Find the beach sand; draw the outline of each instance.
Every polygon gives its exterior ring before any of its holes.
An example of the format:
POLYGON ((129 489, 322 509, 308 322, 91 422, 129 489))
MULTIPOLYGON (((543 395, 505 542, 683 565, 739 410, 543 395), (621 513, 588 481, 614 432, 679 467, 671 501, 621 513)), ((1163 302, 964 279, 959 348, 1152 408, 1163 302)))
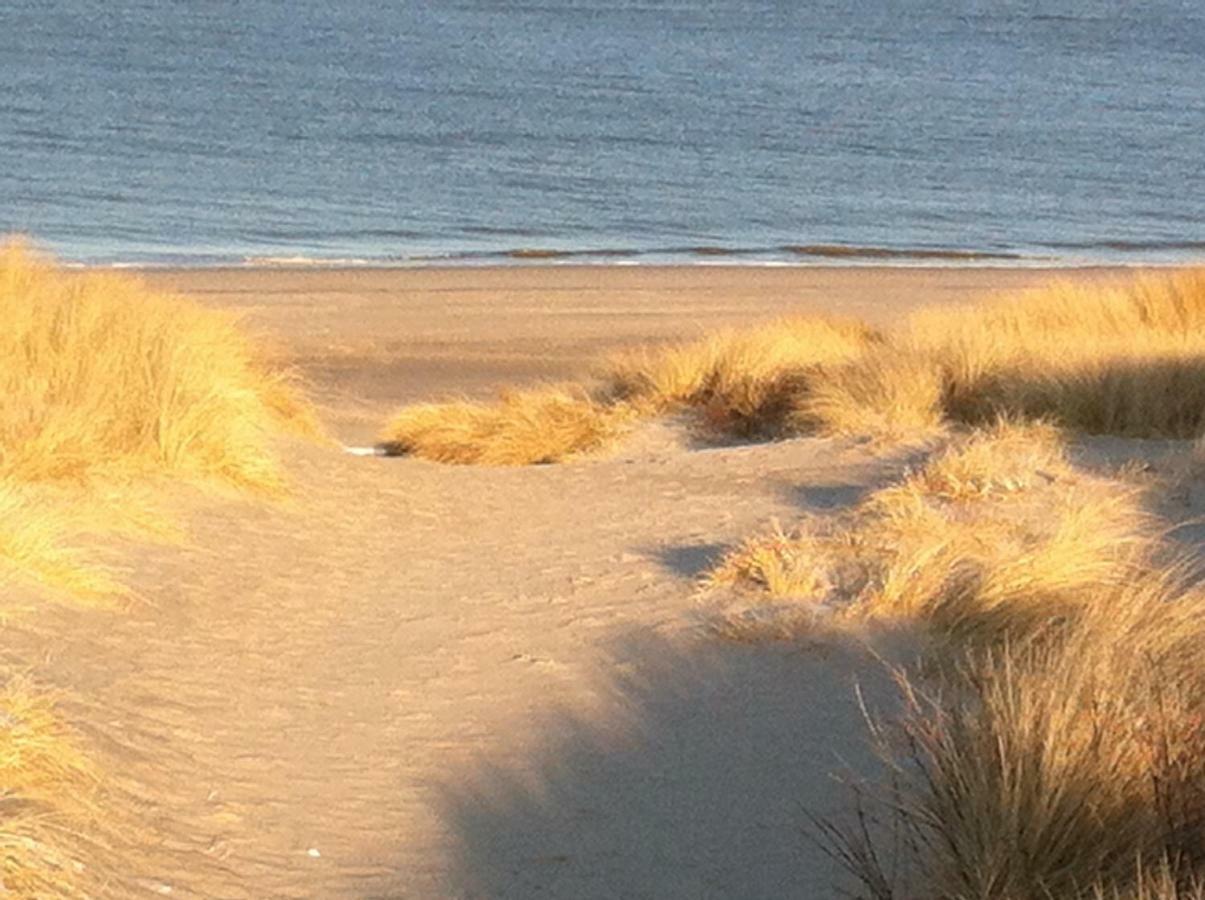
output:
MULTIPOLYGON (((152 270, 145 275, 156 286, 188 293, 208 304, 238 311, 308 378, 336 433, 347 442, 371 441, 386 416, 399 404, 449 394, 488 396, 501 385, 584 376, 601 354, 636 343, 691 337, 725 326, 737 326, 793 314, 821 314, 859 318, 877 325, 888 325, 921 304, 966 303, 1050 280, 1050 271, 1012 268, 531 266, 427 269, 248 269, 152 270)), ((1068 270, 1069 277, 1096 279, 1116 270, 1068 270)))
MULTIPOLYGON (((806 813, 838 810, 848 797, 833 771, 874 771, 855 686, 874 704, 890 705, 883 666, 855 648, 740 645, 709 635, 695 577, 727 546, 777 519, 849 503, 907 462, 847 443, 810 439, 700 450, 661 424, 600 458, 526 469, 456 468, 413 459, 356 458, 331 445, 283 444, 292 498, 275 505, 184 492, 172 499, 190 530, 186 547, 120 543, 110 548, 138 595, 128 609, 110 612, 56 606, 12 631, 8 652, 39 661, 39 677, 74 694, 64 705, 118 781, 112 808, 138 823, 115 846, 131 876, 115 895, 244 898, 283 897, 830 897, 839 872, 802 834, 806 813)), ((305 373, 341 441, 368 443, 396 404, 447 393, 486 394, 498 384, 579 375, 607 349, 793 313, 824 312, 889 324, 920 303, 965 303, 1051 277, 1045 272, 991 269, 611 269, 548 267, 405 271, 164 271, 147 278, 239 312, 305 373)))

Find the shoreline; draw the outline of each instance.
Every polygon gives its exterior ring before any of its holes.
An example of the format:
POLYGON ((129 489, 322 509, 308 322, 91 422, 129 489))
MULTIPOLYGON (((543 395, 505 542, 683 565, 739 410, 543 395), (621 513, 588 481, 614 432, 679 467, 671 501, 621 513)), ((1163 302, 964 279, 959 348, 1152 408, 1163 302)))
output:
POLYGON ((540 253, 490 254, 480 257, 445 257, 409 260, 345 257, 330 258, 294 256, 286 257, 254 257, 243 260, 197 261, 110 261, 106 262, 57 260, 65 269, 94 271, 173 272, 183 271, 234 272, 267 270, 292 272, 323 271, 341 272, 376 271, 396 272, 419 271, 538 270, 546 268, 567 269, 693 269, 697 268, 837 270, 894 269, 975 270, 1020 269, 1038 271, 1079 271, 1087 269, 1185 269, 1205 266, 1205 256, 1186 258, 1107 258, 1041 257, 959 253, 912 256, 905 254, 837 254, 809 259, 743 259, 739 253, 700 254, 691 259, 636 258, 616 253, 540 253))

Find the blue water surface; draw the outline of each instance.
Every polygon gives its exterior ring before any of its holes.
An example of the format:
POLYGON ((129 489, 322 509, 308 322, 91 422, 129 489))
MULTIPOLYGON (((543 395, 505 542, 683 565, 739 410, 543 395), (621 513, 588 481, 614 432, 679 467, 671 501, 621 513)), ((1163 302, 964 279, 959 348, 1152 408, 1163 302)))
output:
POLYGON ((217 263, 279 257, 400 261, 448 258, 479 260, 516 251, 624 251, 634 259, 831 261, 836 250, 969 252, 1069 260, 1205 258, 1205 5, 1196 0, 1051 0, 1047 2, 659 0, 456 0, 447 3, 370 0, 4 0, 0 13, 0 231, 22 231, 72 261, 217 263))

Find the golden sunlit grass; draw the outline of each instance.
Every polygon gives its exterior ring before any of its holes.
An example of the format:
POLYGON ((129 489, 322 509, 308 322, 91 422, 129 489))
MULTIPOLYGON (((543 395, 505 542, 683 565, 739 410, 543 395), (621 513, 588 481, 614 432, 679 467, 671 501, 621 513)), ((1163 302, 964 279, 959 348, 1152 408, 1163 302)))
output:
POLYGON ((845 515, 807 517, 789 534, 778 527, 768 536, 750 539, 723 559, 708 577, 710 583, 825 606, 837 620, 923 620, 943 630, 993 641, 1007 634, 1031 633, 1049 621, 1076 615, 1086 590, 1123 583, 1152 563, 1158 538, 1133 488, 1073 472, 1056 431, 1047 426, 1003 422, 962 438, 898 483, 878 490, 845 515))
POLYGON ((1205 598, 1162 574, 1097 593, 1097 607, 1042 642, 1013 645, 965 657, 958 679, 948 679, 941 693, 927 695, 901 674, 906 709, 900 723, 878 729, 880 753, 895 775, 883 794, 861 799, 887 816, 877 824, 911 847, 906 870, 888 874, 876 852, 865 852, 874 840, 867 829, 828 827, 835 850, 876 897, 1001 898, 1199 897, 1205 870, 1205 598))
POLYGON ((1205 270, 1191 270, 1166 274, 1146 274, 1107 283, 1057 282, 1012 299, 981 307, 923 312, 914 318, 906 338, 916 351, 932 359, 941 371, 945 386, 945 413, 952 420, 972 424, 989 421, 1002 414, 1046 419, 1076 430, 1134 436, 1195 437, 1200 434, 1205 410, 1205 270))
POLYGON ((55 714, 52 704, 23 677, 11 677, 0 686, 0 880, 6 893, 18 897, 76 897, 88 895, 87 885, 93 878, 82 861, 88 854, 80 831, 91 829, 97 817, 93 802, 97 786, 97 773, 55 714))
POLYGON ((398 413, 386 431, 387 445, 392 452, 415 454, 438 462, 493 465, 523 465, 557 462, 596 448, 616 436, 630 417, 625 407, 601 405, 579 389, 548 388, 504 393, 497 403, 487 404, 465 401, 411 406, 398 413))
POLYGON ((14 579, 31 578, 82 602, 103 602, 122 595, 125 589, 111 572, 71 545, 71 536, 77 532, 71 513, 46 502, 46 496, 29 488, 0 481, 0 588, 9 585, 14 579))
MULTIPOLYGON (((944 664, 930 673, 931 690, 900 672, 905 709, 901 720, 877 731, 881 755, 893 774, 889 784, 865 790, 858 803, 863 818, 853 826, 820 824, 831 851, 861 880, 867 898, 1007 898, 1192 897, 1205 879, 1205 595, 1188 580, 1134 487, 1081 472, 1070 464, 1058 432, 1049 426, 1005 421, 958 438, 896 484, 878 490, 848 513, 809 517, 791 534, 776 526, 768 537, 748 541, 721 562, 709 579, 759 596, 830 611, 828 617, 780 616, 762 622, 765 638, 782 639, 784 621, 804 628, 869 620, 920 621, 943 636, 944 664), (888 847, 905 847, 903 865, 889 872, 888 847)), ((754 638, 759 621, 746 618, 734 630, 743 640, 754 638)), ((721 634, 734 633, 731 621, 720 624, 721 634)))
POLYGON ((272 491, 281 488, 280 470, 269 445, 271 435, 283 427, 315 428, 307 407, 294 397, 284 373, 270 371, 259 362, 254 348, 229 315, 200 307, 185 299, 156 294, 132 278, 116 274, 64 272, 40 261, 18 244, 0 249, 0 300, 5 326, 0 332, 0 388, 6 400, 0 410, 0 475, 21 482, 131 477, 150 473, 218 480, 247 488, 272 491))
MULTIPOLYGON (((600 408, 621 400, 631 413, 649 417, 686 408, 712 433, 745 438, 814 434, 909 442, 932 439, 950 424, 979 425, 1003 417, 1043 421, 1090 432, 1137 436, 1196 437, 1205 422, 1205 272, 1197 270, 1088 283, 1060 281, 1019 296, 969 308, 922 310, 899 332, 884 335, 857 322, 818 318, 795 319, 724 332, 692 342, 627 351, 601 366, 597 383, 580 388, 600 408)), ((546 407, 550 420, 548 453, 534 447, 513 457, 513 461, 562 459, 599 445, 593 429, 582 429, 587 445, 567 449, 559 405, 541 405, 539 391, 529 400, 519 391, 500 404, 468 410, 461 404, 420 407, 424 430, 435 431, 440 414, 453 420, 435 458, 468 463, 490 455, 452 444, 492 439, 508 415, 524 419, 516 428, 539 436, 538 417, 546 407), (460 427, 466 418, 495 421, 487 430, 460 427)), ((382 438, 405 448, 392 424, 382 438)), ((424 456, 423 445, 415 441, 408 451, 424 456)), ((408 421, 406 409, 395 421, 408 421)))
MULTIPOLYGON (((11 595, 32 579, 77 602, 103 602, 124 594, 124 585, 76 544, 85 534, 119 534, 171 538, 175 529, 156 515, 146 487, 167 478, 223 483, 262 493, 279 493, 284 483, 270 443, 275 433, 289 430, 316 436, 319 427, 308 405, 295 392, 286 373, 267 367, 232 318, 183 299, 154 293, 136 280, 115 274, 64 272, 40 260, 17 243, 0 247, 0 392, 0 585, 11 595)), ((53 714, 50 703, 21 678, 0 687, 0 873, 5 890, 19 897, 74 897, 87 895, 93 871, 82 862, 99 821, 91 806, 97 775, 53 714)))
POLYGON ((0 332, 0 387, 6 399, 0 407, 0 565, 90 602, 122 593, 111 573, 71 545, 72 536, 87 532, 120 531, 162 536, 172 528, 158 520, 136 486, 138 479, 167 477, 220 482, 260 492, 278 492, 284 484, 270 444, 274 434, 286 429, 316 435, 318 427, 311 409, 294 391, 287 373, 268 368, 229 315, 204 309, 186 299, 154 293, 135 279, 115 274, 66 272, 39 259, 18 242, 0 247, 0 300, 5 326, 0 332))
MULTIPOLYGON (((924 624, 940 641, 945 662, 929 673, 930 694, 901 674, 906 711, 898 726, 878 732, 895 780, 872 805, 887 812, 903 868, 887 872, 880 823, 827 831, 835 853, 862 881, 866 897, 1021 900, 1202 897, 1205 873, 1205 595, 1191 587, 1136 487, 1073 467, 1058 428, 1137 437, 1199 437, 1205 420, 1205 271, 1187 271, 1091 283, 1058 282, 1015 298, 972 308, 924 311, 891 336, 820 320, 762 326, 688 344, 634 351, 611 362, 589 394, 593 405, 622 400, 641 416, 688 410, 717 432, 738 436, 845 435, 895 441, 947 442, 925 465, 843 513, 811 517, 748 540, 723 559, 707 579, 779 612, 771 617, 726 618, 716 627, 729 637, 781 639, 807 630, 879 622, 924 624)), ((555 454, 529 447, 506 461, 547 461, 581 448, 551 428, 555 454)), ((484 461, 464 446, 479 440, 470 430, 454 436, 454 462, 484 461)), ((539 408, 515 404, 537 445, 544 440, 539 408)))
POLYGON ((450 463, 504 465, 556 462, 602 447, 623 432, 632 421, 684 409, 693 410, 708 432, 738 437, 781 436, 789 424, 797 397, 824 366, 842 363, 881 341, 877 333, 857 323, 818 318, 785 320, 745 331, 728 331, 693 342, 654 348, 640 348, 608 359, 594 384, 506 391, 496 403, 454 402, 411 406, 400 411, 383 431, 382 442, 392 450, 450 463))
POLYGON ((653 413, 685 407, 700 410, 707 424, 719 432, 741 436, 777 436, 785 430, 800 396, 808 393, 825 368, 840 365, 882 346, 883 339, 877 332, 857 322, 816 317, 783 320, 745 330, 728 330, 694 342, 655 348, 640 349, 617 355, 605 366, 602 376, 606 391, 653 413))

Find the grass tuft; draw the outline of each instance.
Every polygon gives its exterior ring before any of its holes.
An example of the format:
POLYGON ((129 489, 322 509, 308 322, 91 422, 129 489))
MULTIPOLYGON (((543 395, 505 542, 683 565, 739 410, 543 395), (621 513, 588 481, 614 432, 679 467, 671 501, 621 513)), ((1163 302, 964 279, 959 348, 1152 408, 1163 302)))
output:
POLYGON ((1101 586, 1121 584, 1153 563, 1159 540, 1135 489, 1076 473, 1068 462, 1058 432, 1048 426, 1001 422, 989 429, 958 438, 917 471, 874 493, 845 515, 808 517, 789 533, 776 526, 773 533, 747 541, 719 562, 707 581, 769 598, 791 597, 824 607, 844 620, 922 620, 945 632, 990 643, 1011 635, 1034 633, 1050 622, 1079 615, 1084 592, 1101 586))
POLYGON ((0 248, 0 298, 6 327, 0 332, 0 388, 6 399, 0 410, 0 476, 23 482, 126 478, 150 473, 218 480, 259 491, 279 491, 282 477, 269 444, 271 435, 283 427, 311 431, 317 427, 308 406, 291 389, 287 373, 268 369, 230 315, 206 309, 182 298, 155 293, 136 280, 120 274, 64 272, 41 261, 17 243, 0 248))
POLYGON ((30 578, 67 595, 77 602, 105 604, 125 594, 125 588, 110 570, 90 559, 87 554, 72 546, 70 540, 77 530, 70 514, 57 506, 45 502, 46 497, 27 488, 0 481, 0 587, 17 578, 30 578))
POLYGON ((662 412, 689 407, 701 411, 705 422, 717 432, 741 437, 780 436, 789 426, 789 420, 801 395, 806 395, 828 367, 838 366, 883 345, 883 336, 859 322, 816 317, 783 320, 745 330, 728 330, 697 341, 664 347, 640 349, 615 356, 602 372, 607 392, 652 412, 662 412))
POLYGON ((5 892, 20 897, 76 897, 86 895, 90 874, 81 861, 88 855, 79 830, 95 821, 93 802, 98 782, 96 772, 54 712, 53 704, 24 677, 13 677, 0 686, 0 882, 5 892))
POLYGON ((1140 437, 1159 436, 1189 438, 1200 435, 1205 415, 1205 269, 1164 274, 1145 274, 1104 284, 1059 281, 1017 297, 978 308, 923 311, 913 318, 907 338, 941 370, 945 385, 945 414, 951 420, 968 424, 988 423, 1001 415, 1040 418, 1077 430, 1140 437))
POLYGON ((394 452, 413 454, 439 462, 509 466, 558 462, 601 446, 621 431, 628 417, 624 408, 601 405, 579 389, 550 387, 537 390, 506 392, 495 405, 465 401, 436 404, 421 404, 403 409, 390 424, 384 435, 387 448, 394 452))

